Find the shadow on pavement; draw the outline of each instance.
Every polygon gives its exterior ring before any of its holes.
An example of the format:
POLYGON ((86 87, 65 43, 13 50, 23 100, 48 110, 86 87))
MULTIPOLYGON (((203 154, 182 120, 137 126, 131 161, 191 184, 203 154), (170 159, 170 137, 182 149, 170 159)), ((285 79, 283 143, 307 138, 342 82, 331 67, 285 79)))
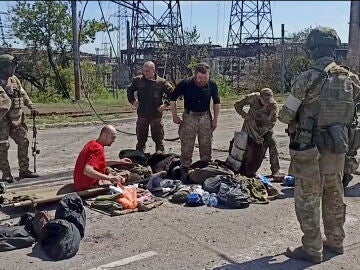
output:
POLYGON ((43 261, 52 261, 45 253, 42 249, 39 243, 37 243, 33 246, 32 251, 32 252, 27 254, 27 256, 35 258, 38 258, 42 260, 43 261))
POLYGON ((284 195, 285 198, 293 198, 294 196, 294 188, 292 187, 283 187, 285 188, 281 189, 281 191, 284 195))
MULTIPOLYGON (((306 269, 314 264, 308 262, 297 260, 290 259, 286 257, 286 261, 278 261, 278 257, 284 254, 278 254, 273 256, 267 256, 259 258, 249 261, 241 263, 233 263, 214 268, 212 270, 260 270, 264 269, 277 270, 301 270, 306 269)), ((324 254, 324 262, 329 260, 335 256, 330 253, 326 252, 324 254)))

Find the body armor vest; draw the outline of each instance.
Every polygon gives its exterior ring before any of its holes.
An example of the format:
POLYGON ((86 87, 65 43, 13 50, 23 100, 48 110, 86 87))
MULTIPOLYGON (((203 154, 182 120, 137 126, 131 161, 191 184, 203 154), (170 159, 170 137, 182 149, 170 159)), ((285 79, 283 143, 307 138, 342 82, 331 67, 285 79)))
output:
POLYGON ((6 93, 11 100, 11 106, 6 116, 7 119, 15 124, 20 124, 21 120, 22 113, 22 109, 24 105, 24 95, 21 90, 21 86, 20 85, 14 77, 12 77, 8 79, 7 85, 4 85, 4 89, 6 93))

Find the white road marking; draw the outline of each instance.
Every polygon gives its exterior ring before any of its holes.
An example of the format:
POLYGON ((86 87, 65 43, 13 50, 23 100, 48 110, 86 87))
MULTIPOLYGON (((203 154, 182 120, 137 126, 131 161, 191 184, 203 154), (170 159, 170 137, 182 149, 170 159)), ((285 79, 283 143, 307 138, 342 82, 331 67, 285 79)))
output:
POLYGON ((157 253, 153 251, 149 251, 149 252, 142 253, 137 255, 126 258, 110 263, 90 269, 91 270, 103 270, 114 267, 126 265, 136 261, 142 260, 153 256, 157 255, 157 253))

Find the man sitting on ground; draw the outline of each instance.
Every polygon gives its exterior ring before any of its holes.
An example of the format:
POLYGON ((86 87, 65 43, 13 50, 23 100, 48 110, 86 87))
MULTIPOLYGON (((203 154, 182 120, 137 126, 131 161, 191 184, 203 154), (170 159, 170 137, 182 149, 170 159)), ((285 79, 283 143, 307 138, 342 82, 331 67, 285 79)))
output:
POLYGON ((123 183, 126 181, 122 176, 109 174, 107 167, 124 164, 131 164, 132 162, 130 159, 126 158, 118 160, 105 160, 104 146, 110 146, 116 140, 116 129, 111 125, 106 125, 101 129, 100 136, 95 140, 89 141, 82 149, 77 159, 73 175, 74 179, 75 190, 78 191, 85 190, 96 186, 117 183, 123 183))

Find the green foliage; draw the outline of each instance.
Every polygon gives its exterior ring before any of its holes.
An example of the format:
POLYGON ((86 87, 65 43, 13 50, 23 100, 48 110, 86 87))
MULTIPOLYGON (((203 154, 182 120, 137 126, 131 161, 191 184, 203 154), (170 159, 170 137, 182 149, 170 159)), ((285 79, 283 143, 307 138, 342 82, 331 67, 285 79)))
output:
MULTIPOLYGON (((21 70, 22 78, 30 82, 41 91, 47 91, 55 89, 56 93, 61 93, 66 97, 68 92, 73 92, 73 84, 71 64, 72 54, 72 18, 70 10, 70 1, 18 1, 9 8, 11 26, 15 36, 25 43, 31 52, 31 56, 26 59, 26 64, 22 65, 21 70)), ((79 37, 80 44, 84 44, 94 42, 96 33, 106 30, 106 24, 93 19, 91 20, 83 20, 79 37)), ((109 32, 115 29, 110 23, 109 32)))
POLYGON ((104 86, 105 82, 105 78, 106 74, 111 72, 111 66, 107 65, 96 65, 90 62, 83 62, 81 63, 83 90, 84 94, 87 94, 91 98, 100 98, 108 95, 108 89, 104 86))
POLYGON ((234 91, 231 86, 231 83, 227 80, 219 75, 215 75, 215 76, 211 78, 215 81, 218 87, 219 95, 222 96, 229 96, 234 94, 234 91))
POLYGON ((185 45, 191 45, 199 43, 200 35, 198 31, 196 26, 195 26, 190 30, 184 30, 184 41, 185 45))

